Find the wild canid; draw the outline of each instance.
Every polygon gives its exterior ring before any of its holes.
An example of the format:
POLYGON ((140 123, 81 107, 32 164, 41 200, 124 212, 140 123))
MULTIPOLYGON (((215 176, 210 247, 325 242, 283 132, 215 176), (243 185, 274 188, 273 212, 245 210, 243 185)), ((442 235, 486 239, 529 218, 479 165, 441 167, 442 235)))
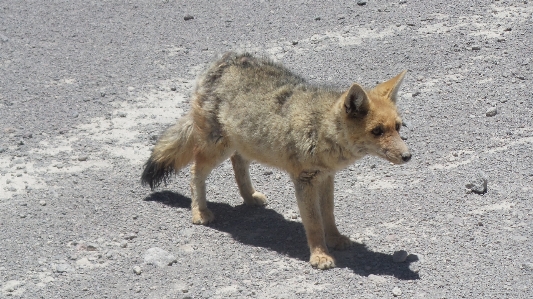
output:
POLYGON ((163 133, 157 142, 142 174, 142 182, 154 188, 191 162, 192 221, 196 224, 207 224, 214 220, 214 214, 207 208, 205 181, 212 169, 230 156, 239 190, 246 204, 253 205, 266 205, 266 197, 252 186, 249 174, 249 165, 252 160, 287 171, 294 184, 296 196, 310 251, 310 262, 312 266, 323 269, 335 267, 334 259, 328 251, 328 247, 342 250, 351 244, 350 239, 339 233, 335 223, 333 197, 335 173, 368 154, 378 156, 398 165, 410 160, 411 155, 399 132, 402 122, 396 107, 397 93, 406 70, 395 77, 368 90, 354 83, 345 92, 311 85, 279 64, 247 54, 238 54, 230 52, 217 61, 199 78, 192 100, 192 110, 163 133))

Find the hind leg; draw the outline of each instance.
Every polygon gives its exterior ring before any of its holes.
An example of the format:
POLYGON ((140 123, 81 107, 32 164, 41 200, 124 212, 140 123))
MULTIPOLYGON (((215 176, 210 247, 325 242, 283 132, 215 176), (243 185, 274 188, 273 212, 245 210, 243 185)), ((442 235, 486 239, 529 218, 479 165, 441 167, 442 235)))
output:
POLYGON ((214 214, 207 208, 206 193, 206 186, 205 181, 213 169, 228 157, 227 150, 222 146, 212 151, 195 153, 194 162, 191 168, 191 186, 192 200, 191 204, 192 218, 192 223, 206 225, 214 220, 214 214))
POLYGON ((267 201, 265 195, 255 190, 252 185, 249 173, 249 169, 250 161, 246 159, 236 152, 235 152, 231 158, 232 163, 236 179, 240 193, 243 198, 245 203, 249 205, 255 205, 259 206, 266 205, 267 201))

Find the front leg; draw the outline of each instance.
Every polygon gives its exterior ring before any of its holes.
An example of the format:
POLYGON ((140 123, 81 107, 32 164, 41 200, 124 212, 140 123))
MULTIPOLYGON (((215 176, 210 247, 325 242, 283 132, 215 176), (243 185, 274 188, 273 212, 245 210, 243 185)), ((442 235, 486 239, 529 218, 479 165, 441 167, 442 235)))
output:
POLYGON ((305 229, 308 243, 310 250, 310 262, 312 266, 321 269, 327 269, 335 267, 335 263, 334 259, 329 253, 326 245, 325 234, 323 224, 319 196, 319 186, 324 177, 317 172, 311 172, 311 176, 308 172, 304 172, 296 176, 291 176, 295 186, 295 191, 302 221, 305 229))
POLYGON ((320 202, 320 206, 323 224, 325 232, 326 240, 327 245, 331 248, 342 250, 347 248, 351 245, 351 241, 348 237, 341 234, 338 230, 335 222, 334 211, 334 175, 329 175, 322 181, 319 190, 320 202))

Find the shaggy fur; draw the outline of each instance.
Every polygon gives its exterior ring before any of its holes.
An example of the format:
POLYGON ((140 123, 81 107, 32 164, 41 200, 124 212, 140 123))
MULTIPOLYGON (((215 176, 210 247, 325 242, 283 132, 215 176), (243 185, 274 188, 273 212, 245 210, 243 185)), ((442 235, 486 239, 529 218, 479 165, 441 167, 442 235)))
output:
POLYGON ((337 230, 333 213, 334 174, 368 154, 378 156, 396 164, 407 162, 412 157, 399 134, 401 121, 396 108, 397 92, 406 71, 368 91, 355 83, 344 92, 307 84, 305 80, 278 64, 246 54, 227 53, 212 65, 198 81, 192 100, 192 110, 175 125, 166 130, 156 144, 142 174, 142 181, 154 188, 167 180, 170 175, 191 163, 192 221, 196 224, 207 224, 214 220, 214 216, 206 206, 205 181, 210 171, 230 156, 238 186, 245 203, 253 205, 266 205, 266 197, 252 187, 248 168, 252 160, 284 170, 289 174, 295 186, 297 200, 311 253, 310 264, 321 269, 334 268, 334 260, 327 247, 342 249, 350 245, 351 241, 337 230))

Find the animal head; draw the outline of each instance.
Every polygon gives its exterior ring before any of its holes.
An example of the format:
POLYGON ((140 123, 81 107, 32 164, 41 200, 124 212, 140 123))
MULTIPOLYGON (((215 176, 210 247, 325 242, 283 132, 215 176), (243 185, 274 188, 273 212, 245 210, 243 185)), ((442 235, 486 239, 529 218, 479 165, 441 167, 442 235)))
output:
POLYGON ((376 155, 396 164, 401 164, 411 160, 411 155, 405 143, 401 138, 399 132, 402 125, 402 121, 397 111, 396 104, 398 91, 401 83, 407 71, 403 71, 395 77, 385 82, 379 84, 371 90, 366 90, 357 84, 353 84, 343 95, 342 101, 344 106, 344 115, 348 128, 349 139, 359 147, 364 148, 367 154, 376 155))

